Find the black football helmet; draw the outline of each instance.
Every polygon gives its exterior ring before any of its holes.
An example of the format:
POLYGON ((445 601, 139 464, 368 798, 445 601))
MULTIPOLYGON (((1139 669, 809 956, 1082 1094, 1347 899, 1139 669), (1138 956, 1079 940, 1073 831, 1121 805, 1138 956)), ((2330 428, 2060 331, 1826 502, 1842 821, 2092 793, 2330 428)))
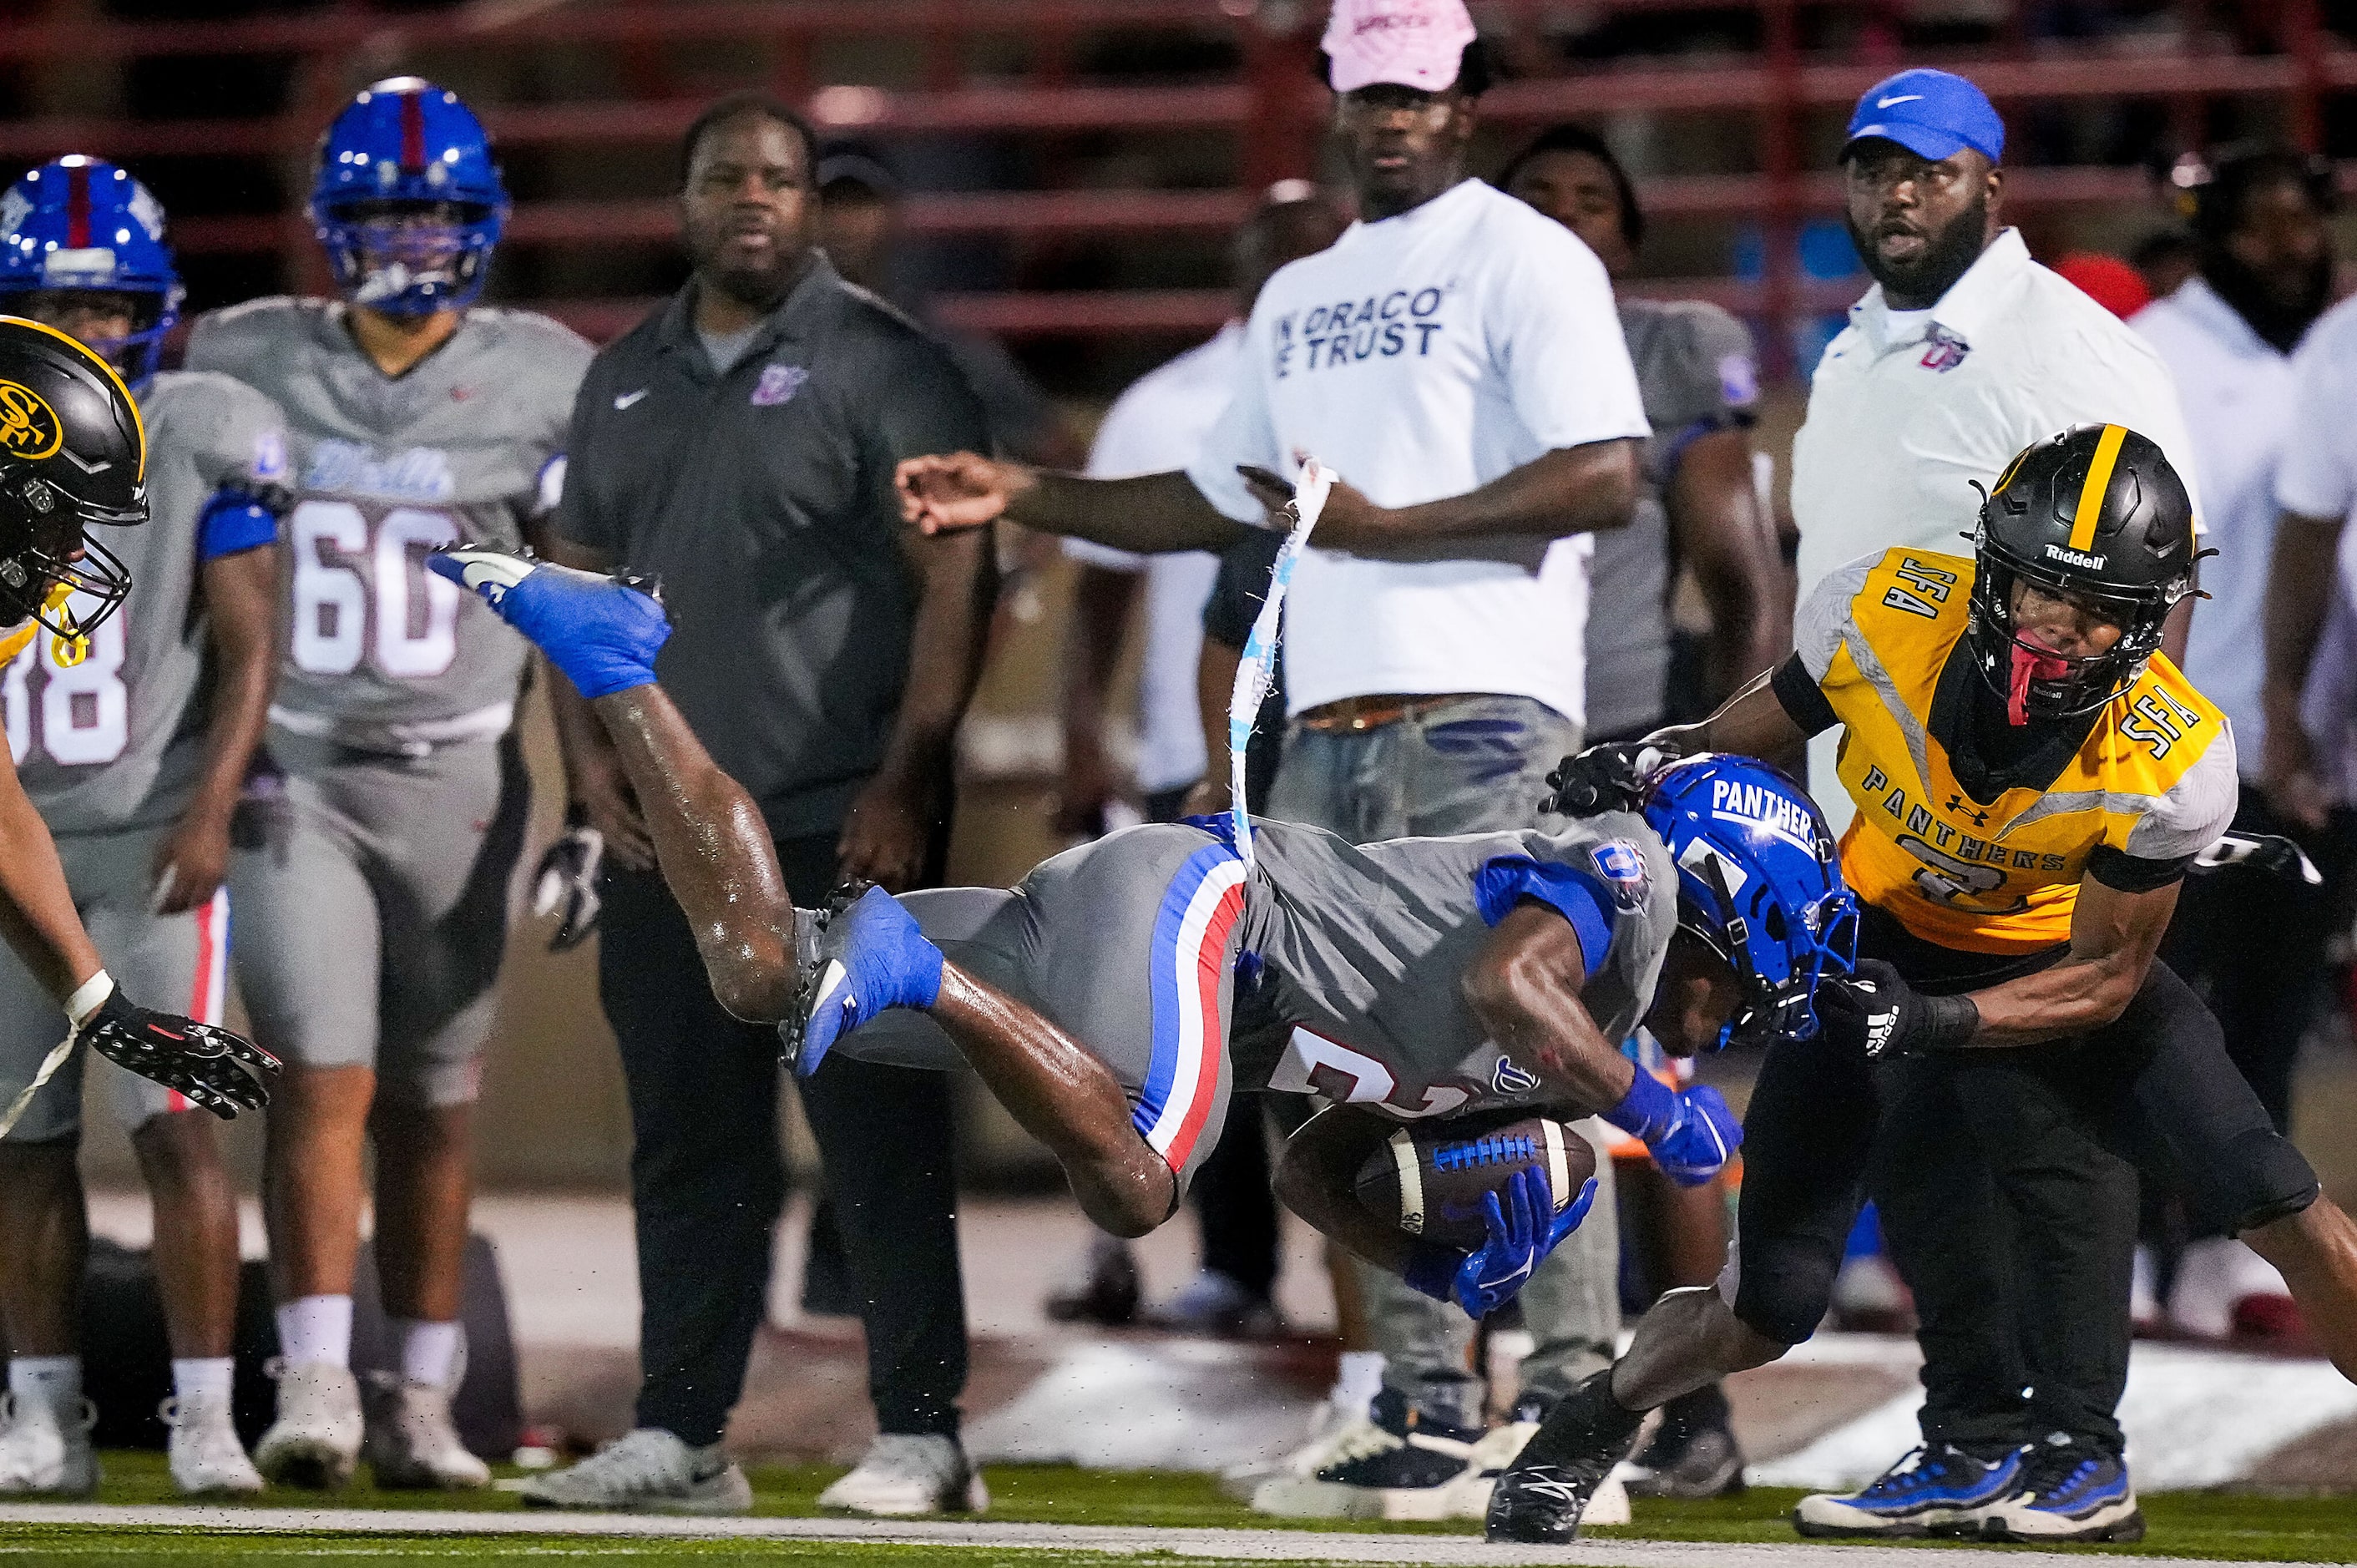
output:
POLYGON ((85 636, 117 608, 131 586, 124 563, 84 532, 92 525, 124 526, 146 521, 145 430, 135 398, 105 360, 63 332, 29 320, 0 315, 0 626, 31 618, 59 637, 85 636))
POLYGON ((1975 538, 1978 563, 1966 633, 1973 657, 1986 680, 2015 708, 2016 723, 2085 714, 2104 704, 2134 681, 2158 648, 2169 609, 2194 589, 2195 535, 2191 498, 2157 444, 2123 425, 2079 425, 2026 449, 2013 459, 1993 492, 1985 491, 1975 538), (2066 658, 2018 640, 2010 609, 2017 580, 2088 605, 2122 628, 2122 637, 2109 650, 2089 658, 2066 658))

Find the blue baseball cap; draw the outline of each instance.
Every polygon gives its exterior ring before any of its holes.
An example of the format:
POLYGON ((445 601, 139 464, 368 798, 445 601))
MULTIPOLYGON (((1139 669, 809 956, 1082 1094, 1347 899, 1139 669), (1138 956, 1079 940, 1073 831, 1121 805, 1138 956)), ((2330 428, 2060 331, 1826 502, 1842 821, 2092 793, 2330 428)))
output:
POLYGON ((1867 91, 1858 101, 1848 124, 1843 157, 1863 138, 1881 138, 1893 141, 1927 160, 1942 160, 1967 148, 1982 153, 1994 163, 2000 159, 2005 139, 2005 125, 1984 92, 1965 78, 1937 70, 1917 69, 1892 75, 1867 91))

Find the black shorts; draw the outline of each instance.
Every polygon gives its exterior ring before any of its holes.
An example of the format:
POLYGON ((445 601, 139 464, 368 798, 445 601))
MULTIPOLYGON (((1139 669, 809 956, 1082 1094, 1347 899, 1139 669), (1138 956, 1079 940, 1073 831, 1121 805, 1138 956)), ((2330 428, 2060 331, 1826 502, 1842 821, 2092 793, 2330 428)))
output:
MULTIPOLYGON (((2156 961, 2137 993, 2116 1020, 2081 1037, 2010 1049, 1975 1049, 1868 1064, 1859 1037, 1781 1043, 1768 1050, 1747 1112, 1735 1280, 1731 1295, 1738 1316, 1758 1332, 1786 1345, 1806 1339, 1824 1314, 1873 1158, 1907 1157, 1928 1139, 1973 1139, 1990 1148, 2050 1119, 2067 1120, 2184 1198, 2196 1214, 2232 1234, 2303 1210, 2320 1191, 2310 1165, 2272 1125, 2262 1105, 2227 1055, 2218 1023, 2176 973, 2156 961), (1906 1123, 1909 1106, 1961 1105, 1957 1125, 1925 1128, 1906 1123), (1943 1079, 1939 1094, 1919 1093, 1927 1074, 1943 1079)), ((2057 961, 2060 951, 2001 961, 1891 940, 1887 918, 1867 923, 1861 950, 1886 958, 1927 990, 1978 990, 2057 961)))

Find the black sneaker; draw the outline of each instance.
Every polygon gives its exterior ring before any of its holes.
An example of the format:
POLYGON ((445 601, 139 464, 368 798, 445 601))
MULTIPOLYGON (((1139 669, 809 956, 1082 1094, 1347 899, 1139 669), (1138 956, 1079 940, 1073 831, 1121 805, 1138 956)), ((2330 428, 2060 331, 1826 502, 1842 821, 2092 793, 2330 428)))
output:
POLYGON ((1136 1322, 1141 1298, 1141 1281, 1134 1254, 1125 1241, 1101 1234, 1092 1238, 1089 1251, 1069 1283, 1050 1292, 1044 1303, 1045 1313, 1053 1321, 1091 1323, 1106 1326, 1125 1326, 1136 1322))
POLYGON ((1743 1455, 1731 1429, 1729 1409, 1721 1385, 1711 1384, 1672 1402, 1663 1409, 1663 1422, 1652 1440, 1630 1462, 1632 1473, 1626 1477, 1627 1489, 1634 1496, 1697 1499, 1741 1494, 1745 1489, 1743 1455))
POLYGON ((1610 1396, 1610 1368, 1593 1375, 1555 1405, 1526 1446, 1497 1481, 1490 1500, 1485 1534, 1490 1541, 1545 1543, 1576 1541, 1587 1506, 1633 1444, 1644 1412, 1626 1411, 1610 1396))
POLYGON ((2059 1432, 2022 1450, 2022 1462, 2012 1488, 1985 1511, 1980 1530, 1985 1540, 2029 1542, 2139 1541, 2147 1531, 2123 1458, 2099 1444, 2059 1432))

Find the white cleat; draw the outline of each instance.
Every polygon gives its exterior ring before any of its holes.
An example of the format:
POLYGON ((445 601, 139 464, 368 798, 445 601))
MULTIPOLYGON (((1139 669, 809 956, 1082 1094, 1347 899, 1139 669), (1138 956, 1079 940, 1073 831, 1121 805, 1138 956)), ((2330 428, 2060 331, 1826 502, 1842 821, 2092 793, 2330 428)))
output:
POLYGON ((0 1395, 0 1496, 50 1496, 86 1497, 95 1493, 101 1475, 90 1434, 96 1410, 85 1400, 69 1418, 50 1405, 11 1395, 0 1395))
POLYGON ((170 1431, 167 1448, 170 1473, 178 1491, 187 1496, 245 1496, 262 1493, 266 1484, 243 1448, 233 1426, 231 1400, 226 1396, 200 1394, 165 1400, 159 1409, 159 1416, 170 1431))
POLYGON ((258 1442, 253 1456, 257 1468, 269 1481, 308 1489, 337 1489, 350 1481, 362 1444, 364 1426, 358 1380, 349 1368, 320 1361, 293 1363, 273 1361, 270 1371, 277 1380, 277 1419, 258 1442))
POLYGON ((530 1477, 516 1489, 527 1506, 610 1511, 642 1511, 688 1515, 739 1515, 750 1512, 754 1497, 743 1473, 716 1444, 693 1448, 675 1434, 661 1429, 637 1429, 571 1467, 530 1477))
POLYGON ((877 1517, 910 1517, 951 1512, 979 1513, 989 1508, 989 1495, 979 1472, 954 1436, 879 1434, 856 1466, 819 1494, 818 1506, 877 1517))
POLYGON ((390 1374, 377 1374, 377 1391, 366 1426, 364 1447, 376 1487, 388 1489, 463 1490, 485 1488, 492 1483, 489 1466, 467 1448, 456 1430, 451 1412, 452 1388, 408 1381, 390 1374))

